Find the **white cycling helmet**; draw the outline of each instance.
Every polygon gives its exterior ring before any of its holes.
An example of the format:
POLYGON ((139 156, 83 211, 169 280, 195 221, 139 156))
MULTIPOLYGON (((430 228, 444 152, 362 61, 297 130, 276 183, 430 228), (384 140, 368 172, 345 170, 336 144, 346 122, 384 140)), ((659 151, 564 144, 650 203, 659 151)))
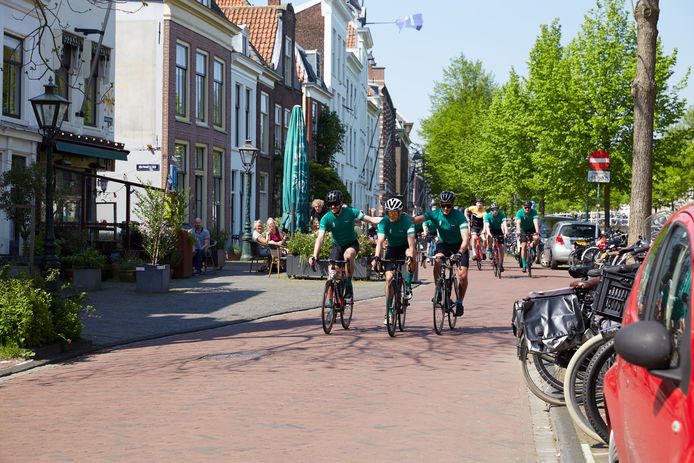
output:
POLYGON ((403 204, 401 200, 397 198, 391 198, 386 201, 384 205, 384 209, 386 212, 391 211, 402 211, 403 207, 403 204))

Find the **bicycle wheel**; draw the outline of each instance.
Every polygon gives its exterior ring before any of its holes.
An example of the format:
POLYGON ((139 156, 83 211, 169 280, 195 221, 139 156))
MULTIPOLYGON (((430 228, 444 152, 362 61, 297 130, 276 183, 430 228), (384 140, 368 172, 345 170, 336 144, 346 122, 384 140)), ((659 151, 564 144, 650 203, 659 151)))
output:
POLYGON ((573 356, 566 369, 566 373, 564 379, 564 396, 568 412, 577 426, 590 437, 599 441, 601 438, 592 427, 583 409, 584 400, 583 393, 583 382, 586 381, 586 373, 590 361, 597 351, 606 341, 601 335, 597 335, 584 342, 573 356))
POLYGON ((321 316, 322 320, 322 326, 325 334, 330 334, 335 318, 335 308, 337 301, 332 281, 327 281, 324 288, 321 316))
POLYGON ((343 329, 349 329, 353 313, 353 297, 349 298, 343 298, 343 302, 344 306, 340 312, 341 322, 343 329))
POLYGON ((532 248, 528 248, 526 254, 526 263, 527 273, 530 278, 532 278, 532 264, 534 260, 535 256, 534 252, 532 248))
POLYGON ((593 246, 586 249, 581 255, 580 261, 581 265, 594 265, 601 253, 601 250, 597 247, 593 246))
POLYGON ((554 405, 564 405, 564 401, 562 395, 562 391, 557 389, 555 380, 548 380, 549 377, 555 379, 561 373, 561 367, 554 362, 554 357, 550 355, 529 354, 526 342, 524 335, 519 341, 521 343, 519 356, 521 360, 521 367, 526 384, 530 390, 534 395, 547 403, 554 405), (555 374, 550 374, 553 370, 555 374))
POLYGON ((477 248, 476 265, 479 271, 480 270, 482 269, 482 258, 481 247, 478 241, 477 248))
POLYGON ((447 302, 445 299, 445 293, 443 285, 443 280, 439 279, 436 285, 433 300, 433 317, 434 329, 437 335, 441 335, 444 321, 447 302))
MULTIPOLYGON (((457 321, 456 308, 451 306, 451 310, 447 314, 449 329, 454 329, 457 321)), ((453 288, 452 292, 455 296, 455 301, 459 300, 459 293, 458 288, 457 279, 452 279, 454 280, 448 284, 452 284, 453 288)), ((446 297, 447 301, 451 301, 449 297, 446 297)), ((450 287, 448 293, 451 294, 450 287)))
POLYGON ((400 286, 401 292, 400 297, 402 302, 401 305, 401 310, 397 313, 398 321, 398 326, 400 332, 404 331, 406 321, 406 317, 407 309, 409 305, 409 301, 405 297, 404 292, 405 294, 405 285, 401 284, 400 286))
POLYGON ((390 310, 387 309, 386 315, 387 329, 388 333, 391 338, 395 336, 397 320, 397 312, 399 309, 400 304, 399 297, 399 291, 397 279, 395 277, 390 281, 389 288, 389 295, 392 295, 392 306, 390 310))
POLYGON ((497 277, 500 278, 502 277, 502 271, 503 253, 502 254, 498 241, 495 246, 494 251, 496 258, 497 265, 498 271, 497 277))
POLYGON ((612 339, 601 346, 593 356, 587 368, 586 375, 586 379, 583 384, 584 407, 586 415, 592 427, 606 444, 609 440, 609 436, 608 427, 605 418, 606 412, 603 391, 603 381, 604 375, 614 362, 616 357, 614 346, 614 340, 612 339))

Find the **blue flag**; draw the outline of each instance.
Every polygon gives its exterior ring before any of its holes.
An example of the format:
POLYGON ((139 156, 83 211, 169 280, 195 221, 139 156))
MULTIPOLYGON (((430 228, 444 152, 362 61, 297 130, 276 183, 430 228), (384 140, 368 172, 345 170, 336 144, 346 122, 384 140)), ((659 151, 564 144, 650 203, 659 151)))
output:
POLYGON ((406 17, 397 19, 395 22, 401 32, 403 27, 409 27, 414 28, 419 31, 423 25, 423 18, 422 14, 414 14, 406 17))

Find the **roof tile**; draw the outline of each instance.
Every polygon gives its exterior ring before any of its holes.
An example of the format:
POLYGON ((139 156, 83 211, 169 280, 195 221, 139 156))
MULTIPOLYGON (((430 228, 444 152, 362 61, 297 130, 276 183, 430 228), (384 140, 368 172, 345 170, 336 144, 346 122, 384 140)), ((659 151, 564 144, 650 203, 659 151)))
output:
POLYGON ((248 25, 249 37, 251 42, 266 63, 271 63, 272 55, 275 45, 276 34, 279 18, 279 11, 281 7, 271 6, 227 6, 227 4, 245 2, 245 0, 219 0, 218 3, 223 12, 230 21, 238 25, 248 25))

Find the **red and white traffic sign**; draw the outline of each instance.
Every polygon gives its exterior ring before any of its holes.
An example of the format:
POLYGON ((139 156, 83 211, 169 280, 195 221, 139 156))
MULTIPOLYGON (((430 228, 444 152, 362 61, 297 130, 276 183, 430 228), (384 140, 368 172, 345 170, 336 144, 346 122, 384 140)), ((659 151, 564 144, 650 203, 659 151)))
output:
POLYGON ((589 165, 591 169, 596 171, 600 171, 609 170, 610 160, 609 154, 603 150, 596 150, 588 156, 589 165))

